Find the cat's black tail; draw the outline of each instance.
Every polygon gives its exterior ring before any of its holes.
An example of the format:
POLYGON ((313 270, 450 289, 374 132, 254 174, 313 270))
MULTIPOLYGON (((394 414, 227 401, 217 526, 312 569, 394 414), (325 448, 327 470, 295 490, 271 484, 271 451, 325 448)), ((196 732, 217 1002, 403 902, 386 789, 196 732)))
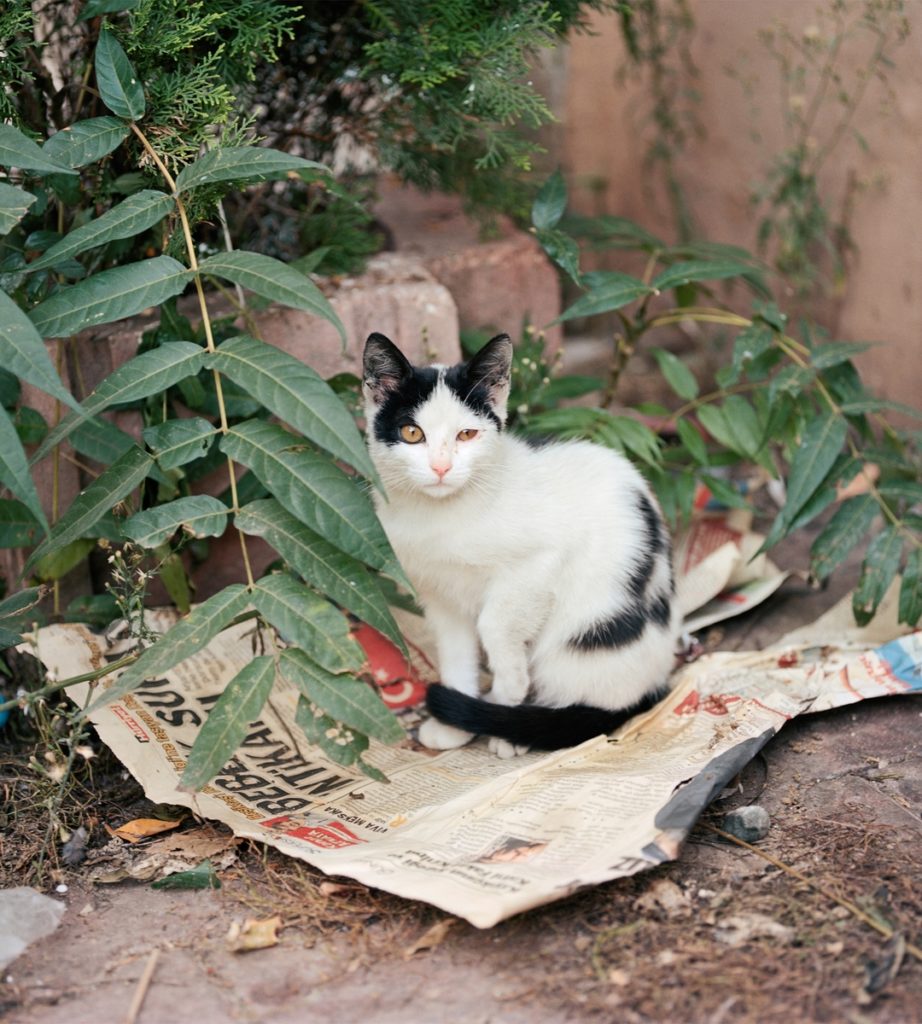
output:
POLYGON ((665 688, 652 692, 630 707, 615 712, 584 705, 572 705, 561 709, 528 704, 505 706, 469 696, 438 683, 432 683, 427 689, 427 706, 431 714, 441 721, 472 733, 502 738, 514 744, 541 750, 555 750, 576 745, 602 734, 610 733, 636 715, 653 707, 667 692, 665 688))

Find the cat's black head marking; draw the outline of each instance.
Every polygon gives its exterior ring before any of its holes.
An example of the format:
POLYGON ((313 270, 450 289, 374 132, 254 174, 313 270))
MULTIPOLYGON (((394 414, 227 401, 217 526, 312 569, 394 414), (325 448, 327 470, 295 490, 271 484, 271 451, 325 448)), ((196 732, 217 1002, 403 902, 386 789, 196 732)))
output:
POLYGON ((511 370, 512 344, 507 334, 497 335, 470 360, 446 369, 413 366, 393 343, 382 334, 372 333, 366 343, 363 362, 363 379, 365 387, 377 408, 373 427, 376 440, 386 444, 400 443, 400 427, 413 419, 413 414, 429 397, 441 379, 460 401, 477 414, 492 420, 498 429, 502 429, 511 370))

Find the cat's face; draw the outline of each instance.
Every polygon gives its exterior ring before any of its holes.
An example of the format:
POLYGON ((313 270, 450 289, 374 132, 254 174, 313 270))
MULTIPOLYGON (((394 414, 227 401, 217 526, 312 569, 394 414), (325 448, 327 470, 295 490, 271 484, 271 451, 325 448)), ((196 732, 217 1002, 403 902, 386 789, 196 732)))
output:
POLYGON ((371 454, 387 488, 413 491, 437 499, 448 497, 475 480, 495 450, 506 416, 512 348, 508 335, 496 336, 469 362, 448 368, 440 366, 413 367, 394 344, 381 334, 371 334, 364 351, 363 389, 371 454))

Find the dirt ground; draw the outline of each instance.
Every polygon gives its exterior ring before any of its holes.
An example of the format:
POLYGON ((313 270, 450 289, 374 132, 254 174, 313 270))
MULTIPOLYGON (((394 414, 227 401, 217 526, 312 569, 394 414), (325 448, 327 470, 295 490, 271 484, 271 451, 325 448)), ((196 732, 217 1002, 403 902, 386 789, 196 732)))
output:
MULTIPOLYGON (((319 872, 253 844, 222 874, 221 890, 171 892, 132 882, 93 886, 83 868, 65 871, 67 912, 59 929, 10 965, 0 986, 0 1018, 13 1024, 71 1024, 128 1020, 142 974, 157 959, 136 1020, 141 1024, 329 1021, 416 1024, 455 1020, 473 1024, 531 1024, 584 1021, 788 1024, 803 1021, 910 1024, 922 1020, 922 964, 909 952, 893 978, 892 943, 832 898, 839 895, 918 946, 922 937, 922 875, 918 866, 922 827, 922 700, 893 697, 794 721, 742 774, 735 789, 711 806, 676 862, 630 879, 617 880, 481 932, 432 908, 348 882, 333 884, 319 872), (759 847, 826 891, 819 892, 757 854, 725 842, 712 831, 729 807, 757 801, 771 814, 772 828, 759 847), (283 919, 278 946, 245 954, 229 953, 225 939, 233 922, 277 914, 283 919), (410 954, 413 943, 438 924, 431 948, 410 954), (870 976, 880 988, 874 995, 860 995, 870 976)), ((814 618, 854 584, 854 575, 845 570, 824 593, 790 582, 777 597, 707 640, 726 648, 755 648, 814 618)), ((145 812, 144 799, 126 781, 121 796, 99 794, 101 817, 114 825, 145 812)), ((808 536, 777 558, 782 565, 799 564, 808 536)))

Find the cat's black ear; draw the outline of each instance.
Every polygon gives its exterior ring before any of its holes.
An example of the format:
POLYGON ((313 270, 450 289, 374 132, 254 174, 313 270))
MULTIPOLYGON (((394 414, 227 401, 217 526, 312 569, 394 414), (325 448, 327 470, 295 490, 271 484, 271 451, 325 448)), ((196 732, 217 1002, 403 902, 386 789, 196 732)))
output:
POLYGON ((406 379, 412 374, 412 366, 396 345, 381 333, 372 333, 366 341, 363 359, 363 387, 378 405, 406 379))
POLYGON ((506 334, 500 334, 489 341, 467 364, 467 380, 471 386, 482 386, 486 391, 490 402, 496 409, 504 411, 509 392, 513 349, 510 337, 506 334))

